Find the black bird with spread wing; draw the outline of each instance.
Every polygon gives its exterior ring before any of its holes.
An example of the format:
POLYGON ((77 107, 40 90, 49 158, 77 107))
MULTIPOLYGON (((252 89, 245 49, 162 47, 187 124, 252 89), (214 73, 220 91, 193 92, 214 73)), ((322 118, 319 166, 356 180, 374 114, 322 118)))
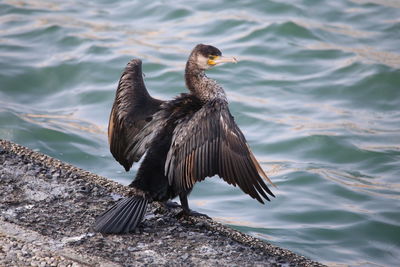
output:
POLYGON ((264 179, 272 184, 252 153, 243 134, 236 124, 229 110, 226 95, 222 87, 205 75, 205 70, 224 62, 236 62, 235 58, 223 57, 219 49, 209 45, 198 44, 192 51, 187 62, 185 72, 185 80, 190 93, 185 93, 168 102, 152 98, 145 87, 139 59, 133 59, 127 66, 120 79, 110 117, 108 132, 110 149, 115 159, 128 171, 134 162, 138 161, 146 154, 135 179, 130 185, 143 192, 143 196, 131 196, 120 201, 96 219, 94 230, 104 233, 126 233, 131 231, 142 221, 148 202, 155 201, 167 201, 179 196, 183 211, 188 215, 203 215, 189 209, 187 198, 195 183, 216 174, 230 184, 237 185, 246 193, 264 204, 263 199, 269 200, 269 196, 274 196, 265 183, 264 179))

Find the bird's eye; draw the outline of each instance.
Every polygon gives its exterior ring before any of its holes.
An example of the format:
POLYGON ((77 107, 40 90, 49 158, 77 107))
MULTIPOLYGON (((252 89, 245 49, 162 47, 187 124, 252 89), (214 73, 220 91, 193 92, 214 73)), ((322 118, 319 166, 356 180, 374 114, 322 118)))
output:
POLYGON ((214 60, 216 57, 212 55, 209 55, 208 58, 212 60, 214 60))

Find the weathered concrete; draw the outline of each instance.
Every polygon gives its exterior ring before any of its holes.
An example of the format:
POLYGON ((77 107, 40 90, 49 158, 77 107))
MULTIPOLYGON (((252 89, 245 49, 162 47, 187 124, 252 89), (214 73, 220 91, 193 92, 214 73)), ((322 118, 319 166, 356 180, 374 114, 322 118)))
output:
POLYGON ((8 141, 0 140, 0 266, 139 266, 143 265, 150 266, 164 265, 169 266, 320 266, 323 265, 229 228, 214 221, 203 218, 184 217, 180 216, 180 208, 169 210, 157 203, 152 203, 142 223, 136 233, 124 235, 104 235, 94 232, 92 228, 95 217, 117 200, 119 196, 127 194, 130 189, 112 181, 8 141))

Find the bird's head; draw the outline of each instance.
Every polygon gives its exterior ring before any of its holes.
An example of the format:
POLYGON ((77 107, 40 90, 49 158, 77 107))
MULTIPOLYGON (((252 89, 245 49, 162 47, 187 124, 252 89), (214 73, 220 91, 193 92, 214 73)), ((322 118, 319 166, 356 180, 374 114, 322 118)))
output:
POLYGON ((224 57, 219 49, 215 47, 210 45, 198 44, 193 50, 189 58, 189 61, 197 66, 197 68, 201 70, 205 70, 210 69, 210 68, 223 63, 229 63, 227 62, 235 63, 237 62, 236 58, 232 57, 224 57))

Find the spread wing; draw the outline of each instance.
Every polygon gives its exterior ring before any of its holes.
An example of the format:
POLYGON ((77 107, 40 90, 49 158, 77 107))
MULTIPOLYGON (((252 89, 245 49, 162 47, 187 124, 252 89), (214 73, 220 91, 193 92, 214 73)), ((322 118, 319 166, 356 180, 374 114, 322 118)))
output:
POLYGON ((178 192, 192 188, 195 182, 199 181, 217 174, 228 183, 235 186, 238 185, 244 192, 264 204, 262 197, 269 200, 268 195, 274 196, 265 183, 262 177, 272 184, 272 183, 262 169, 249 148, 244 136, 234 121, 233 117, 230 113, 226 102, 221 100, 215 100, 206 104, 196 113, 185 121, 180 122, 175 128, 171 146, 166 160, 165 171, 170 183, 178 192))
MULTIPOLYGON (((153 114, 152 120, 146 124, 131 142, 131 146, 127 149, 128 153, 140 158, 144 154, 154 141, 154 138, 160 134, 165 136, 161 138, 172 138, 174 127, 187 117, 190 117, 201 108, 201 103, 199 99, 189 94, 183 94, 170 101, 166 101, 160 105, 160 110, 153 114)), ((166 155, 160 155, 160 159, 164 157, 166 155)))
POLYGON ((144 84, 142 70, 142 62, 138 59, 132 59, 127 65, 119 81, 118 88, 110 116, 108 128, 108 135, 110 150, 115 159, 128 171, 134 162, 138 161, 141 156, 131 153, 128 148, 132 147, 132 143, 135 137, 148 122, 152 120, 152 115, 159 110, 163 101, 152 98, 149 94, 144 84))

